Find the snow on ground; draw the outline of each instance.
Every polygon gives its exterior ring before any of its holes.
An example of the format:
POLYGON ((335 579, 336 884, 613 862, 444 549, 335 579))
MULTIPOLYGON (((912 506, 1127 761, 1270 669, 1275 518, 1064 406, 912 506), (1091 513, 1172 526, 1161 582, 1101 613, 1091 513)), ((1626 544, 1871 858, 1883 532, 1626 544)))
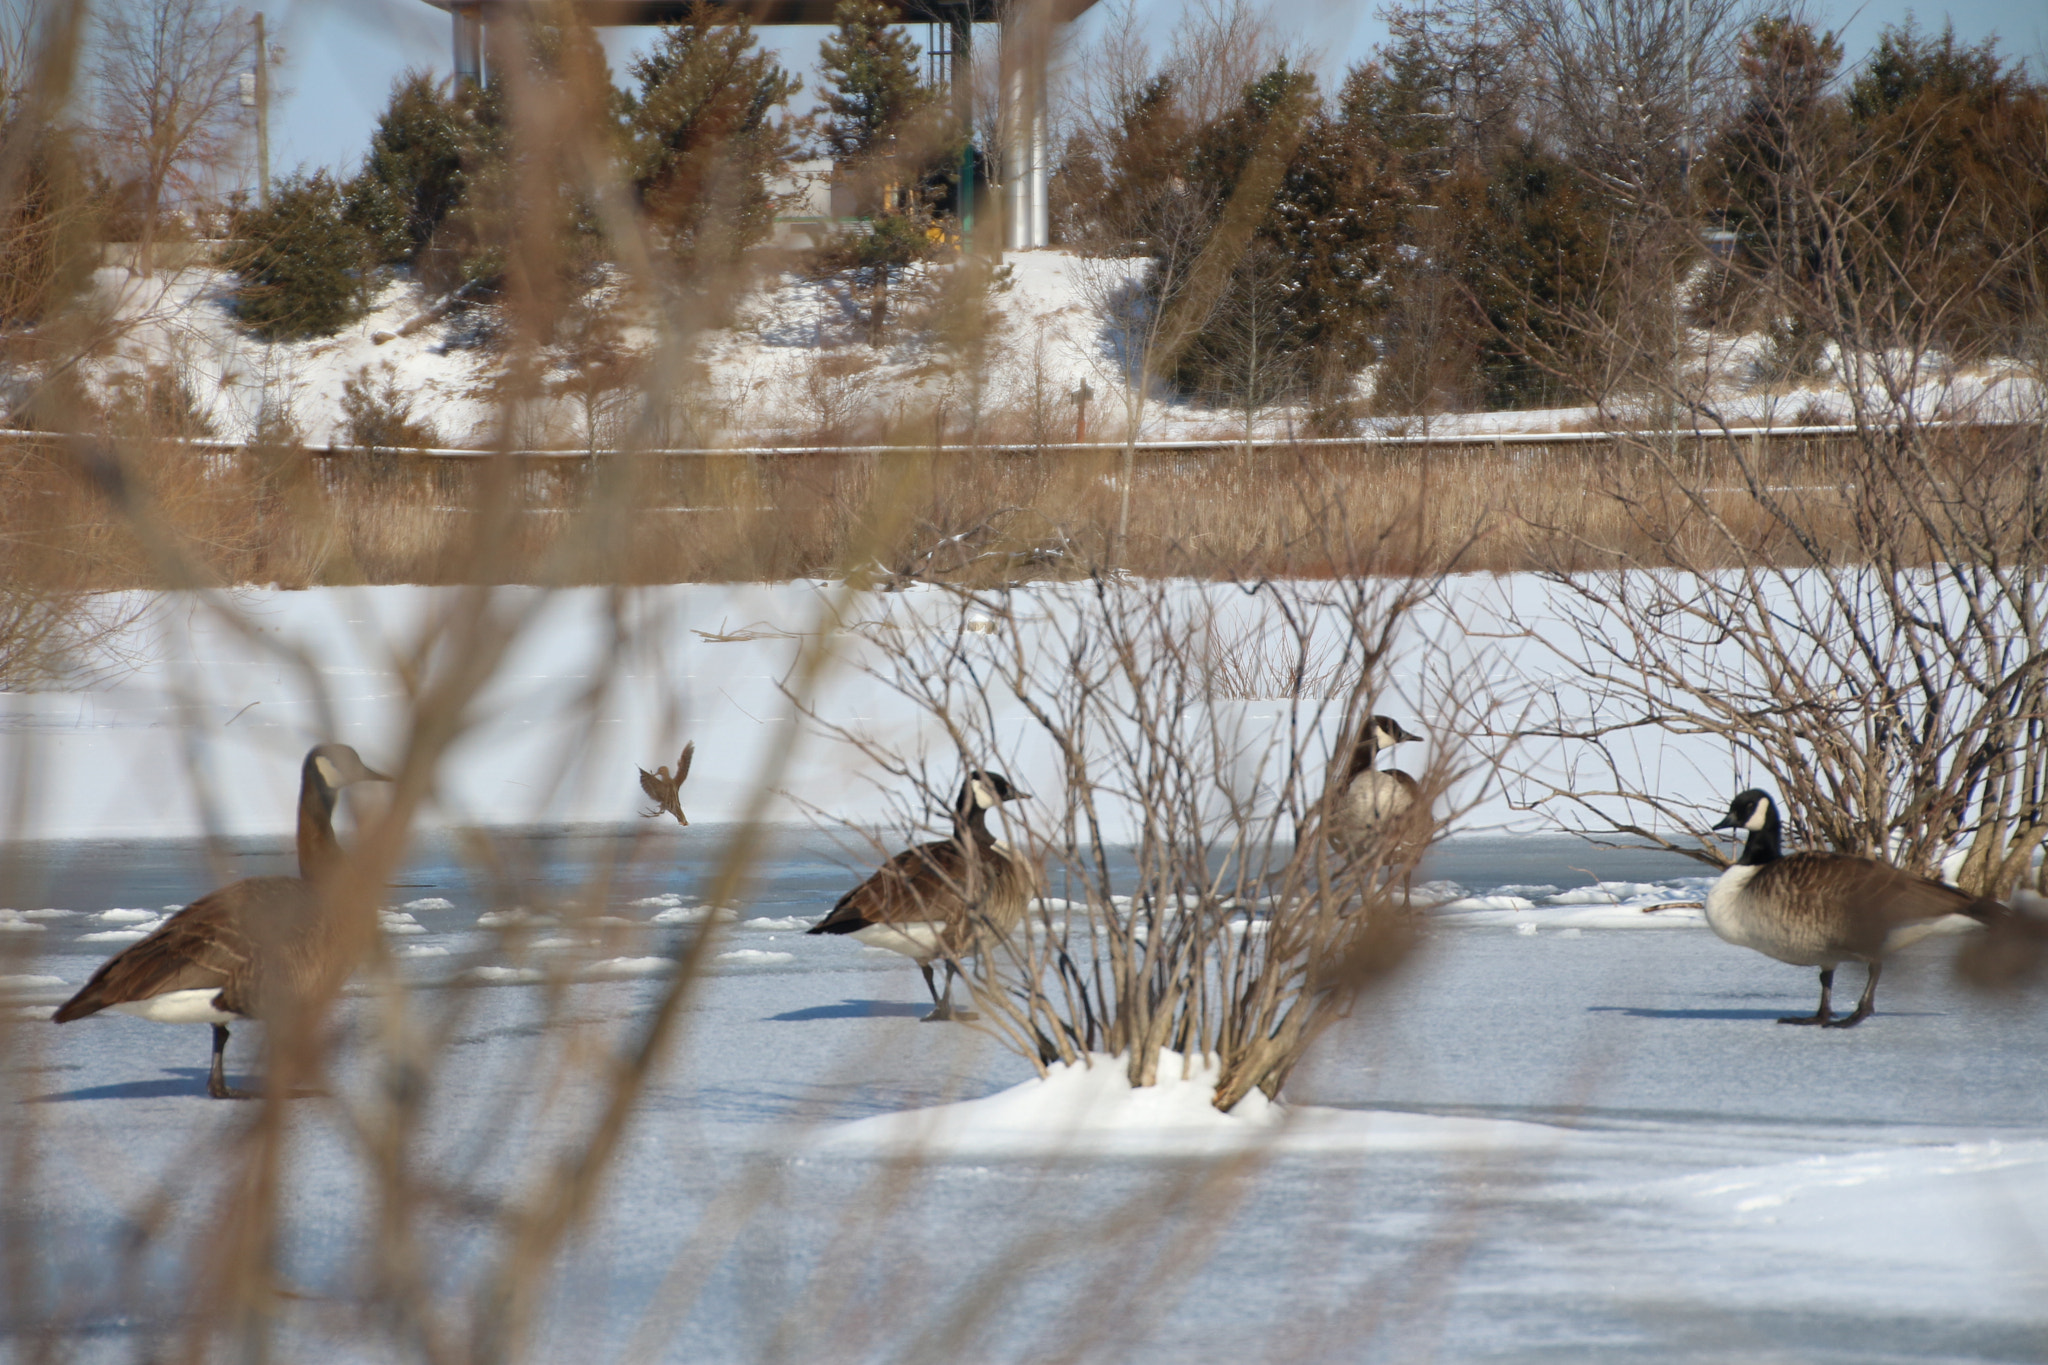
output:
POLYGON ((104 394, 114 394, 118 379, 162 366, 181 376, 220 440, 247 440, 267 405, 288 410, 310 444, 345 443, 342 402, 345 383, 365 370, 381 389, 387 364, 400 391, 412 397, 415 419, 430 421, 445 443, 462 445, 482 444, 497 413, 486 397, 495 364, 488 351, 464 345, 458 323, 424 327, 410 336, 394 335, 432 300, 409 281, 393 280, 380 287, 370 313, 329 337, 271 345, 246 333, 233 319, 227 274, 209 266, 197 266, 144 278, 123 267, 104 267, 95 272, 93 306, 120 320, 123 329, 111 355, 89 360, 83 368, 104 394))
MULTIPOLYGON (((901 824, 894 792, 852 746, 817 731, 779 691, 805 639, 826 635, 841 655, 812 702, 817 714, 950 771, 957 762, 937 725, 859 666, 869 642, 840 624, 896 613, 913 622, 950 610, 950 599, 933 589, 851 598, 829 583, 671 585, 628 590, 624 611, 638 642, 625 658, 614 658, 607 589, 498 589, 491 600, 522 617, 519 635, 440 772, 426 823, 502 826, 628 820, 644 804, 634 773, 695 738, 700 752, 682 803, 693 820, 737 820, 793 730, 799 736, 769 818, 788 825, 840 818, 861 825, 901 824)), ((365 587, 160 597, 117 647, 144 661, 135 671, 76 691, 0 694, 0 722, 27 748, 29 780, 0 789, 0 826, 19 838, 181 837, 207 829, 241 837, 292 829, 298 768, 306 747, 330 739, 354 744, 374 767, 391 764, 408 723, 408 675, 416 642, 445 611, 473 609, 464 589, 365 587)), ((1468 743, 1437 725, 1432 700, 1449 688, 1494 688, 1509 699, 1537 686, 1568 707, 1576 684, 1526 638, 1489 638, 1510 612, 1540 617, 1546 589, 1533 576, 1454 578, 1422 608, 1389 672, 1382 706, 1430 738, 1401 755, 1420 769, 1431 746, 1468 743)), ((1728 754, 1705 739, 1641 736, 1613 746, 1641 772, 1712 805, 1756 775, 1730 772, 1728 754)), ((1019 705, 991 699, 1008 773, 1031 789, 1057 790, 1060 768, 1019 705)), ((1010 602, 1028 651, 1077 607, 1087 589, 1045 582, 1015 589, 1010 602)), ((1470 829, 1540 827, 1481 764, 1455 794, 1470 829)), ((1288 721, 1284 702, 1244 700, 1219 703, 1218 718, 1253 744, 1288 721)), ((1223 613, 1258 613, 1261 604, 1231 585, 1189 584, 1175 591, 1206 596, 1223 613)), ((1000 650, 1003 636, 968 636, 967 648, 1000 650)), ((1571 755, 1530 756, 1564 774, 1571 755)), ((702 908, 675 902, 677 921, 700 917, 702 908)), ((375 794, 359 787, 343 805, 375 794)))
POLYGON ((1213 1103, 1221 1070, 1216 1059, 1191 1059, 1164 1049, 1155 1085, 1132 1086, 1124 1057, 1091 1056, 1084 1065, 1052 1064, 1045 1075, 980 1099, 846 1122, 821 1134, 821 1146, 834 1152, 950 1159, 1021 1157, 1213 1155, 1250 1150, 1267 1153, 1433 1151, 1504 1152, 1524 1148, 1553 1148, 1564 1136, 1554 1127, 1492 1120, 1278 1105, 1256 1090, 1224 1114, 1213 1103))
MULTIPOLYGON (((706 338, 704 405, 726 444, 808 441, 818 430, 859 428, 863 422, 960 438, 977 408, 1059 440, 1074 435, 1075 393, 1089 389, 1091 439, 1121 439, 1126 425, 1126 349, 1104 320, 1106 302, 1135 286, 1145 263, 1047 250, 1009 253, 993 293, 984 369, 976 372, 914 321, 951 266, 917 266, 894 288, 894 316, 909 319, 880 347, 869 347, 860 307, 844 283, 781 275, 764 282, 738 307, 732 324, 706 338)), ((439 301, 403 277, 384 283, 369 314, 330 337, 270 345, 242 333, 231 315, 225 274, 207 265, 143 277, 109 266, 96 272, 94 308, 121 321, 124 333, 111 355, 88 360, 83 372, 110 396, 120 378, 155 365, 180 373, 222 440, 246 440, 266 404, 287 405, 310 443, 346 442, 341 405, 344 383, 364 371, 380 388, 387 372, 446 445, 480 447, 495 441, 499 414, 489 401, 496 363, 473 314, 455 313, 401 333, 439 301)), ((1730 427, 1849 421, 1848 386, 1862 385, 1875 412, 1891 410, 1885 382, 1831 355, 1816 377, 1792 383, 1769 377, 1762 335, 1720 336, 1701 332, 1692 338, 1713 410, 1730 427)), ((1922 359, 1912 403, 1923 414, 2024 420, 2039 409, 2040 387, 2018 367, 1996 363, 1959 369, 1932 355, 1922 359)), ((1376 419, 1371 430, 1386 434, 1478 435, 1599 429, 1612 419, 1656 422, 1657 413, 1579 407, 1376 419)), ((1242 436, 1243 414, 1168 398, 1145 404, 1138 435, 1148 441, 1242 436)), ((531 405, 516 441, 578 448, 586 439, 577 405, 565 397, 531 405)), ((1256 415, 1255 435, 1284 438, 1302 427, 1304 413, 1282 405, 1256 415)), ((655 331, 628 308, 622 335, 629 349, 651 347, 655 331)), ((553 381, 570 377, 558 356, 553 381)))

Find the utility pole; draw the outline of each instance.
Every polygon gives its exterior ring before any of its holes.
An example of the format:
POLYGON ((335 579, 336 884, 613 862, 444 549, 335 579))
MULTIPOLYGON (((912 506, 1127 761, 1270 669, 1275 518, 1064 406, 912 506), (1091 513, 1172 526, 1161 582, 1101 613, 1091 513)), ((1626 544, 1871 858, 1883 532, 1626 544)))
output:
POLYGON ((268 127, 269 84, 268 73, 269 58, 264 14, 260 10, 253 15, 255 38, 254 90, 259 198, 260 205, 268 208, 270 201, 270 165, 268 127))

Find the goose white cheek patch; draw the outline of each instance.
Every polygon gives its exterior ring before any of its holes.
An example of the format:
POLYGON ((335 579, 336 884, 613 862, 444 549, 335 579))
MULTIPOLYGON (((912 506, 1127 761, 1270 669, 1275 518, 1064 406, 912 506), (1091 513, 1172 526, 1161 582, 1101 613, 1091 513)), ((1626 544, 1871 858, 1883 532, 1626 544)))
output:
POLYGON ((1765 828, 1772 806, 1767 798, 1759 801, 1750 818, 1744 823, 1743 828, 1751 832, 1760 832, 1765 828))
POLYGON ((331 788, 335 788, 341 785, 341 778, 338 770, 329 759, 323 757, 316 757, 314 761, 316 769, 323 782, 331 788))

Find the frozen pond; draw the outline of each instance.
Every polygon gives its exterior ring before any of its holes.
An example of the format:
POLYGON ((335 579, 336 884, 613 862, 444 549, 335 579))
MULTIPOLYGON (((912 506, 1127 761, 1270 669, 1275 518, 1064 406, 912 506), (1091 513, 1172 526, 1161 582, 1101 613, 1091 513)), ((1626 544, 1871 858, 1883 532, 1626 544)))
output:
MULTIPOLYGON (((1699 895, 1703 867, 1660 855, 1612 853, 1559 837, 1462 838, 1424 870, 1452 897, 1424 954, 1324 1043, 1288 1089, 1292 1101, 1374 1116, 1420 1139, 1230 1165, 1171 1158, 888 1161, 803 1144, 836 1122, 1002 1090, 1032 1070, 966 1027, 921 1024, 923 982, 905 959, 800 931, 858 877, 861 857, 812 834, 785 837, 719 941, 713 972, 687 1003, 680 1045, 641 1105, 594 1221, 561 1269, 536 1359, 621 1359, 644 1323, 653 1360, 1026 1360, 2039 1361, 2048 1347, 2048 1018, 2036 1005, 1968 995, 1949 979, 1947 938, 1921 944, 1887 970, 1877 1017, 1852 1032, 1778 1028, 1772 1018, 1813 1008, 1814 975, 1723 944, 1686 913, 1641 917, 1637 905, 1699 895), (1520 1141, 1459 1140, 1480 1120, 1515 1120, 1520 1141)), ((205 1031, 103 1016, 58 1029, 34 1021, 158 913, 229 876, 287 870, 288 854, 273 842, 42 845, 15 850, 5 894, 17 927, 0 936, 10 997, 13 1090, 27 1094, 42 1169, 10 1236, 33 1235, 49 1273, 42 1297, 73 1358, 129 1359, 177 1319, 178 1243, 207 1220, 208 1159, 256 1110, 204 1099, 205 1031), (177 1187, 167 1231, 139 1270, 122 1259, 150 1194, 177 1187)), ((573 1087, 552 1099, 531 1092, 560 1063, 541 1025, 615 1046, 659 990, 656 959, 704 918, 697 898, 720 828, 644 834, 645 827, 500 838, 499 881, 485 885, 445 838, 427 843, 392 893, 389 940, 427 1015, 451 1022, 419 1167, 487 1191, 517 1189, 584 1107, 573 1087), (513 901, 539 909, 638 837, 634 860, 604 891, 605 922, 569 931, 537 918, 519 964, 478 916, 513 901), (468 991, 441 986, 481 966, 509 984, 468 991)), ((282 1359, 390 1358, 411 1353, 344 1325, 351 1257, 373 1224, 359 1146, 329 1101, 297 1102, 282 1359)), ((469 1283, 485 1214, 450 1210, 424 1264, 436 1283, 469 1283)), ((374 999, 347 1002, 340 1087, 352 1100, 376 1092, 360 1043, 376 1027, 374 999)), ((248 1071, 258 1029, 239 1029, 230 1069, 248 1071)))

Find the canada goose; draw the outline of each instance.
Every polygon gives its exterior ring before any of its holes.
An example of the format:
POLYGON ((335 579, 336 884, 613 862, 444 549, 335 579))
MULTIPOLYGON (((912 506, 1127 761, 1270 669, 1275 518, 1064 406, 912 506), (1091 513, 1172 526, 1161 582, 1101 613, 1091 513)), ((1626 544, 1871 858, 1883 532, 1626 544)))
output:
POLYGON ((1418 806, 1420 787, 1413 775, 1398 769, 1377 770, 1372 766, 1381 748, 1419 739, 1390 717, 1375 715, 1368 718, 1352 750, 1343 791, 1327 823, 1329 843, 1345 857, 1371 857, 1383 863, 1408 861, 1420 834, 1405 817, 1418 806))
POLYGON ((1931 933, 1947 915, 1961 914, 1991 925, 2013 914, 2005 905, 1861 856, 1829 852, 1781 853, 1781 823, 1774 798, 1760 789, 1740 793, 1715 829, 1741 829, 1749 835, 1739 859, 1712 885, 1704 905, 1708 925, 1722 938, 1794 965, 1819 967, 1821 997, 1815 1015, 1780 1018, 1782 1024, 1850 1028, 1870 1016, 1883 957, 1931 933), (1838 1019, 1830 1014, 1834 968, 1845 959, 1867 963, 1868 981, 1854 1012, 1838 1019))
POLYGON ((999 773, 972 770, 960 791, 953 810, 955 832, 951 838, 919 845, 896 855, 870 878, 840 898, 829 914, 806 932, 813 934, 842 934, 916 959, 935 1003, 925 1021, 974 1018, 972 1012, 956 1012, 949 998, 959 959, 977 953, 985 935, 1005 936, 1021 922, 1036 884, 1031 869, 1020 855, 997 840, 987 827, 987 811, 1001 802, 1029 798, 999 773), (931 963, 943 959, 947 976, 943 993, 935 982, 931 963))
POLYGON ((353 964, 338 960, 344 943, 321 903, 319 886, 342 859, 331 821, 338 791, 357 782, 392 780, 366 766, 351 746, 325 743, 310 750, 303 764, 297 828, 298 877, 257 877, 234 882, 189 904, 152 933, 105 961, 81 990, 56 1011, 52 1021, 61 1024, 109 1009, 160 1022, 212 1024, 212 1052, 207 1094, 215 1098, 251 1098, 250 1093, 228 1087, 223 1071, 231 1019, 258 1017, 279 989, 303 997, 334 986, 353 964))
POLYGON ((638 769, 642 790, 655 802, 655 809, 640 813, 646 818, 657 818, 664 813, 673 814, 681 825, 688 826, 689 822, 679 804, 679 791, 689 774, 694 754, 694 742, 687 743, 682 750, 673 776, 664 764, 651 773, 644 769, 638 769))

